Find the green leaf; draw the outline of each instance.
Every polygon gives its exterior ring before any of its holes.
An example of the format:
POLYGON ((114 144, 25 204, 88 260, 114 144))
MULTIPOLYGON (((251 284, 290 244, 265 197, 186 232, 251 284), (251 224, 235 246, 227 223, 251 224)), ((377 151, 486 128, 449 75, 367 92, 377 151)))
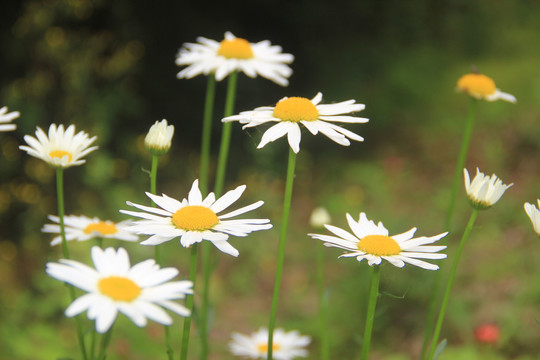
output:
POLYGON ((445 348, 447 344, 447 339, 443 339, 438 345, 435 351, 434 355, 433 360, 437 360, 440 355, 441 355, 445 348))

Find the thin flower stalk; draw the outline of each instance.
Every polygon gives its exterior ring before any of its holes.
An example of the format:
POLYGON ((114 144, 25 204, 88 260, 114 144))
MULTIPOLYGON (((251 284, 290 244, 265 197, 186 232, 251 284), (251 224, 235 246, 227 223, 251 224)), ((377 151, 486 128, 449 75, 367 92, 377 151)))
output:
MULTIPOLYGON (((64 217, 65 213, 64 206, 63 177, 63 167, 56 167, 57 189, 57 199, 58 213, 60 229, 60 233, 62 240, 62 247, 65 260, 66 259, 70 259, 69 249, 67 243, 65 232, 64 217)), ((84 360, 88 360, 87 353, 83 332, 81 320, 78 315, 75 319, 77 331, 77 335, 81 353, 84 360)), ((70 293, 70 298, 72 302, 76 299, 75 289, 71 285, 67 285, 70 293)))
POLYGON ((362 347, 361 360, 367 360, 369 357, 370 346, 376 306, 379 293, 380 273, 380 265, 376 265, 372 266, 373 270, 371 280, 370 291, 368 301, 368 306, 362 347))
MULTIPOLYGON (((445 223, 445 230, 450 232, 458 190, 466 160, 476 117, 476 111, 479 100, 471 96, 471 103, 465 126, 454 177, 451 190, 450 199, 447 211, 445 223)), ((428 308, 421 355, 421 359, 424 359, 429 345, 429 339, 433 331, 435 317, 436 305, 441 295, 442 290, 441 277, 443 272, 438 272, 435 276, 428 308)))
MULTIPOLYGON (((204 360, 208 358, 209 350, 208 338, 209 330, 208 318, 209 306, 209 287, 212 270, 211 267, 211 247, 208 243, 201 247, 202 257, 201 255, 203 274, 203 282, 201 312, 201 359, 204 360)), ((232 125, 229 123, 224 123, 222 129, 222 135, 218 159, 216 177, 216 181, 214 189, 215 196, 220 196, 223 190, 224 183, 226 174, 226 170, 232 130, 232 125)), ((229 75, 224 114, 224 118, 233 114, 237 84, 238 72, 234 71, 229 75)))
POLYGON ((289 155, 285 189, 283 207, 282 219, 279 245, 275 279, 270 317, 268 331, 268 348, 267 359, 272 360, 273 346, 273 334, 274 330, 278 304, 279 300, 279 296, 283 271, 285 253, 285 249, 287 230, 291 205, 296 159, 296 154, 292 148, 289 148, 289 155))
POLYGON ((433 360, 434 358, 435 351, 437 347, 440 334, 452 286, 455 275, 461 254, 466 241, 467 240, 476 220, 479 210, 478 208, 474 208, 457 250, 449 276, 439 312, 432 339, 428 359, 433 360))
MULTIPOLYGON (((184 320, 182 337, 181 344, 180 360, 186 360, 187 358, 189 346, 191 325, 191 317, 185 317, 184 320)), ((197 271, 198 249, 199 248, 197 244, 191 245, 190 266, 189 279, 193 284, 193 288, 195 288, 196 275, 197 271)), ((188 296, 186 302, 186 307, 193 315, 194 301, 194 296, 188 296)))
POLYGON ((200 183, 201 191, 205 196, 208 192, 209 164, 210 155, 212 122, 215 94, 216 81, 214 74, 208 76, 203 117, 203 121, 201 145, 200 172, 200 183))
POLYGON ((319 330, 320 344, 321 360, 330 360, 330 349, 328 325, 328 294, 325 288, 324 281, 324 252, 323 247, 318 246, 316 255, 317 259, 317 283, 319 302, 319 330))

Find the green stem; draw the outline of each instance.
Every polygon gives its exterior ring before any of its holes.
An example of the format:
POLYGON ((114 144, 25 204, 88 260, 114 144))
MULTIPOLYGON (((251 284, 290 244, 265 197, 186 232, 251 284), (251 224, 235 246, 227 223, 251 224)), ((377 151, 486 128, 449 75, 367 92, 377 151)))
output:
POLYGON ((95 326, 92 331, 91 339, 90 352, 90 359, 93 360, 95 359, 95 349, 97 336, 97 332, 95 328, 95 326))
MULTIPOLYGON (((150 193, 157 194, 157 171, 159 163, 159 155, 152 155, 152 162, 150 176, 150 193)), ((166 352, 169 360, 172 360, 174 357, 174 351, 171 344, 171 339, 170 330, 169 326, 164 325, 165 337, 165 342, 166 352)), ((156 263, 161 266, 162 262, 161 249, 159 245, 154 246, 156 263)))
POLYGON ((98 356, 98 360, 105 360, 106 358, 106 351, 111 339, 112 335, 112 328, 113 330, 112 326, 102 337, 100 346, 100 350, 98 356))
POLYGON ((209 310, 209 287, 212 270, 211 267, 211 252, 212 244, 208 241, 202 245, 202 254, 201 258, 203 266, 203 293, 200 325, 201 341, 201 349, 200 360, 207 360, 209 353, 208 331, 209 327, 209 318, 208 314, 209 310))
MULTIPOLYGON (((186 306, 191 313, 191 316, 185 317, 184 321, 181 352, 180 353, 180 360, 186 360, 187 358, 190 337, 191 321, 193 315, 194 295, 189 295, 191 296, 187 296, 186 306)), ((198 248, 197 244, 191 245, 190 265, 190 269, 189 278, 193 284, 193 289, 195 289, 195 285, 197 268, 198 252, 198 248)))
POLYGON ((287 174, 284 197, 283 207, 282 222, 278 252, 278 256, 272 302, 268 331, 268 348, 267 359, 272 360, 273 344, 273 336, 281 283, 284 265, 285 247, 288 223, 291 204, 296 159, 296 155, 293 150, 289 147, 289 153, 287 174))
MULTIPOLYGON (((58 214, 60 226, 60 230, 62 241, 62 246, 65 259, 70 259, 70 256, 65 233, 65 228, 64 219, 65 215, 64 204, 63 179, 63 168, 56 168, 57 188, 57 198, 58 214)), ((84 338, 81 320, 79 316, 75 317, 78 338, 80 349, 84 360, 88 360, 87 353, 84 338)), ((67 285, 70 293, 70 297, 72 302, 76 300, 76 295, 74 287, 70 285, 67 285)))
POLYGON ((319 308, 319 325, 321 349, 321 360, 329 360, 329 355, 330 353, 328 332, 327 323, 327 314, 328 300, 325 294, 324 279, 324 250, 322 246, 316 246, 317 250, 317 282, 318 286, 319 308))
MULTIPOLYGON (((463 177, 463 170, 466 160, 475 120, 476 111, 478 100, 471 98, 471 105, 465 126, 464 133, 453 180, 449 205, 447 212, 445 224, 445 230, 450 232, 458 189, 463 177)), ((440 297, 441 289, 441 281, 442 271, 438 271, 435 275, 434 283, 432 287, 432 292, 428 308, 427 316, 421 355, 420 359, 424 359, 428 348, 430 337, 433 331, 435 317, 436 305, 440 297)))
MULTIPOLYGON (((208 315, 209 307, 209 285, 212 271, 210 262, 211 258, 211 244, 205 244, 201 250, 202 256, 203 280, 203 292, 202 297, 200 329, 201 341, 201 360, 207 360, 209 351, 208 332, 209 333, 208 315)), ((223 123, 222 135, 218 159, 214 192, 217 198, 221 195, 223 188, 225 177, 229 150, 232 130, 232 123, 223 123)), ((224 117, 232 115, 234 110, 234 106, 237 84, 237 77, 238 73, 236 71, 230 74, 228 81, 226 100, 225 104, 224 117)), ((202 175, 202 167, 201 169, 201 177, 202 175)))
POLYGON ((458 189, 463 177, 463 170, 467 156, 469 146, 472 135, 475 119, 476 111, 478 100, 471 98, 471 104, 465 127, 463 138, 459 154, 454 176, 449 207, 447 213, 445 227, 446 231, 450 231, 458 189))
POLYGON ((205 100, 205 104, 203 118, 203 122, 201 146, 200 170, 199 185, 204 197, 208 192, 208 183, 209 163, 211 139, 212 120, 215 94, 215 85, 216 83, 214 74, 209 74, 208 79, 205 100))
POLYGON ((433 359, 436 348, 438 344, 439 337, 447 306, 451 289, 461 254, 465 243, 474 225, 474 223, 478 214, 479 210, 475 208, 472 213, 468 223, 461 240, 455 256, 449 276, 438 317, 437 321, 433 335, 428 359, 433 359))
POLYGON ((362 347, 361 360, 367 360, 368 358, 370 348, 372 331, 374 320, 375 314, 375 310, 377 302, 379 292, 380 270, 380 265, 374 265, 372 274, 370 290, 368 306, 365 326, 363 343, 362 347))
MULTIPOLYGON (((216 174, 216 181, 214 191, 217 195, 221 194, 223 187, 225 176, 232 129, 232 122, 228 122, 223 124, 221 141, 216 174)), ((234 104, 236 93, 237 75, 239 74, 235 71, 229 75, 228 83, 224 116, 224 117, 232 116, 234 109, 234 104)))

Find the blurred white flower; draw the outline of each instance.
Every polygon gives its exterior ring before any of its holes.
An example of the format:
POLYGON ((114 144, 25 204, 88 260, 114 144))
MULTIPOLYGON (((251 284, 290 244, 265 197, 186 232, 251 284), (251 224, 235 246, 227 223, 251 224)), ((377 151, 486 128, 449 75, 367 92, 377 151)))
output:
POLYGON ((7 114, 8 109, 7 106, 3 106, 0 110, 0 132, 3 132, 12 131, 16 129, 16 125, 14 124, 8 124, 12 121, 20 116, 20 112, 19 111, 15 111, 8 113, 7 114), (9 123, 7 124, 4 123, 9 123))
POLYGON ((261 107, 235 115, 224 118, 222 122, 237 121, 244 125, 243 129, 257 126, 270 122, 278 122, 264 133, 258 148, 261 148, 283 136, 287 135, 289 144, 295 153, 300 151, 301 130, 299 124, 303 124, 314 136, 320 132, 338 144, 345 146, 351 145, 349 139, 357 141, 363 141, 362 137, 330 122, 353 123, 367 123, 369 119, 343 115, 363 110, 365 105, 355 103, 355 100, 348 100, 343 102, 331 104, 319 104, 323 98, 320 92, 311 100, 301 97, 282 98, 274 107, 261 107))
POLYGON ((331 218, 329 213, 326 208, 322 207, 317 207, 312 211, 309 222, 312 227, 316 228, 320 228, 324 227, 325 224, 329 224, 331 222, 331 218))
POLYGON ((42 129, 38 127, 36 133, 36 138, 28 135, 24 135, 24 139, 29 146, 19 146, 20 149, 25 151, 30 155, 40 159, 55 167, 64 168, 79 165, 85 163, 84 156, 98 148, 97 146, 89 147, 97 138, 96 136, 89 138, 87 133, 81 131, 75 135, 75 126, 71 125, 64 131, 64 125, 51 124, 47 135, 42 129))
POLYGON ((159 156, 163 155, 168 152, 171 146, 171 142, 174 132, 174 125, 168 125, 167 120, 163 119, 162 121, 156 121, 154 125, 152 125, 148 133, 145 138, 145 146, 148 151, 153 155, 159 156))
MULTIPOLYGON (((305 349, 309 344, 311 340, 309 336, 302 335, 297 331, 286 332, 282 329, 278 328, 273 331, 273 351, 272 355, 275 360, 292 360, 299 357, 307 357, 309 352, 305 349)), ((268 350, 268 330, 265 328, 260 328, 257 332, 247 335, 236 333, 232 333, 232 340, 229 344, 230 350, 234 355, 249 359, 266 359, 268 350)))
POLYGON ((210 193, 204 200, 198 186, 198 180, 195 180, 187 198, 179 201, 165 195, 159 196, 149 193, 145 193, 159 208, 146 206, 127 202, 128 205, 133 206, 144 212, 121 210, 119 212, 144 219, 135 221, 129 229, 138 234, 153 235, 146 240, 141 242, 142 245, 158 245, 179 236, 182 247, 188 247, 203 240, 208 240, 221 251, 236 257, 240 253, 227 241, 230 235, 244 237, 254 231, 270 229, 272 225, 268 219, 229 219, 258 208, 263 205, 264 201, 258 201, 252 204, 228 213, 217 215, 238 200, 246 188, 245 184, 233 190, 228 192, 216 200, 214 193, 210 193))
POLYGON ((214 73, 217 81, 222 80, 234 71, 240 71, 253 78, 259 75, 272 81, 282 86, 288 86, 288 79, 292 73, 291 68, 285 64, 293 63, 294 55, 283 53, 280 46, 273 45, 267 40, 256 43, 250 43, 244 39, 235 37, 231 32, 226 32, 224 40, 220 42, 202 37, 197 38, 198 43, 185 43, 176 57, 176 64, 180 66, 188 66, 177 74, 177 78, 190 78, 202 74, 206 75, 214 73))
POLYGON ((366 214, 362 212, 357 222, 347 213, 347 220, 353 234, 332 225, 325 225, 326 229, 337 236, 314 234, 308 234, 313 238, 325 241, 324 246, 341 248, 350 251, 339 257, 356 257, 358 261, 367 260, 369 265, 380 265, 383 259, 395 266, 401 268, 407 263, 429 270, 438 270, 439 266, 417 259, 440 259, 447 258, 446 254, 436 253, 446 248, 446 246, 428 246, 444 237, 448 233, 442 233, 436 236, 412 238, 417 228, 413 228, 406 232, 398 235, 388 236, 389 232, 380 221, 377 225, 372 221, 367 219, 366 214))
POLYGON ((191 281, 168 281, 178 275, 178 270, 174 268, 160 268, 153 259, 146 260, 131 267, 128 253, 121 247, 117 251, 111 247, 104 250, 99 247, 95 246, 90 250, 95 269, 74 260, 61 259, 58 263, 47 263, 46 271, 49 276, 77 287, 87 293, 74 300, 65 311, 65 316, 72 317, 88 310, 87 316, 91 320, 96 320, 96 329, 99 333, 103 333, 110 329, 120 311, 139 327, 146 326, 147 318, 164 325, 172 325, 172 319, 162 307, 184 317, 190 315, 190 310, 171 300, 184 299, 187 294, 193 294, 191 281))
POLYGON ((525 211, 530 219, 531 223, 532 221, 533 228, 537 235, 540 236, 540 210, 539 212, 540 206, 540 199, 537 199, 538 207, 538 208, 534 205, 529 203, 525 203, 524 206, 525 211))
POLYGON ((477 173, 472 182, 471 183, 468 171, 464 168, 464 173, 465 189, 473 207, 480 209, 487 209, 497 202, 508 188, 514 184, 505 185, 494 173, 492 176, 486 176, 477 169, 477 173))
POLYGON ((500 91, 496 86, 494 81, 489 77, 485 75, 477 73, 472 73, 462 76, 457 83, 457 90, 464 92, 477 99, 481 99, 489 101, 503 100, 512 103, 516 103, 516 99, 513 95, 500 91))
MULTIPOLYGON (((128 220, 116 223, 108 220, 102 221, 96 217, 92 218, 81 216, 69 215, 64 217, 66 241, 74 240, 79 241, 85 241, 94 238, 100 238, 115 239, 129 241, 136 241, 140 238, 133 233, 126 229, 132 224, 132 220, 128 220)), ((49 219, 57 224, 47 224, 42 228, 42 232, 60 234, 59 217, 50 215, 49 219)), ((60 235, 52 240, 51 245, 58 245, 63 241, 60 235)))

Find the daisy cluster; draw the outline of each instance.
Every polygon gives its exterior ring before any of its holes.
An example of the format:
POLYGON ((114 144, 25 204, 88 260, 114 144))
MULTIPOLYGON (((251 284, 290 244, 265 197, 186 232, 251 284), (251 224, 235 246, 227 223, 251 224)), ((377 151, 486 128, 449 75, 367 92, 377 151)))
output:
MULTIPOLYGON (((194 280, 174 280, 181 274, 177 268, 162 266, 160 259, 145 259, 132 266, 128 251, 123 247, 102 247, 102 241, 123 241, 124 246, 134 244, 158 247, 165 243, 176 241, 180 248, 195 248, 204 241, 220 252, 237 258, 241 252, 230 242, 273 227, 270 220, 253 215, 246 218, 248 213, 255 213, 264 205, 263 201, 243 200, 247 185, 238 185, 220 196, 220 191, 206 192, 198 179, 189 179, 190 187, 173 196, 154 191, 138 193, 143 201, 125 201, 129 209, 114 209, 132 218, 118 221, 85 215, 64 215, 59 194, 59 214, 48 216, 50 223, 43 225, 42 232, 53 235, 51 246, 62 245, 64 258, 47 263, 45 271, 51 277, 81 290, 84 294, 73 298, 64 313, 69 318, 85 313, 98 333, 108 333, 121 312, 138 327, 145 327, 149 320, 168 326, 174 324, 174 315, 190 317, 193 310, 182 302, 188 298, 193 304, 194 280), (92 246, 90 252, 92 266, 70 258, 67 245, 98 239, 98 246, 92 246)), ((299 154, 303 130, 315 136, 320 133, 338 145, 350 147, 351 142, 362 142, 365 138, 344 127, 368 123, 369 119, 355 115, 366 107, 353 99, 324 103, 322 92, 313 92, 315 97, 286 96, 265 106, 222 117, 221 123, 239 122, 246 129, 268 126, 257 145, 258 150, 286 136, 291 155, 299 154)), ((406 264, 427 270, 439 270, 438 260, 446 259, 447 245, 435 244, 449 234, 445 231, 433 236, 415 236, 417 228, 393 235, 381 222, 375 223, 362 211, 357 218, 346 213, 347 229, 331 225, 331 215, 323 208, 316 208, 309 221, 313 227, 327 230, 330 234, 307 234, 313 239, 322 241, 323 246, 342 249, 341 258, 353 258, 377 271, 385 262, 402 269, 406 264)), ((209 76, 220 82, 233 74, 242 73, 251 78, 262 77, 284 87, 289 84, 294 56, 283 52, 281 47, 266 40, 253 43, 226 32, 222 41, 199 37, 196 43, 185 43, 177 53, 176 64, 183 67, 177 75, 178 79, 189 79, 199 75, 209 76)), ((98 138, 83 131, 77 132, 74 125, 51 124, 46 132, 38 126, 34 136, 26 135, 20 149, 57 170, 57 179, 62 179, 63 170, 85 164, 87 156, 98 149, 94 144, 98 138)), ((269 353, 276 360, 290 360, 307 357, 311 338, 295 330, 261 328, 248 336, 234 331, 228 348, 234 356, 249 359, 266 359, 269 353)), ((472 181, 467 170, 463 169, 465 191, 475 210, 486 209, 494 205, 511 185, 505 185, 496 175, 486 176, 478 169, 472 181)), ((499 91, 492 79, 482 74, 475 73, 463 76, 457 83, 457 89, 476 100, 516 102, 515 96, 499 91)), ((154 123, 145 138, 144 145, 153 158, 151 180, 154 187, 158 158, 170 152, 175 128, 164 119, 154 123)), ((17 112, 8 113, 5 106, 0 109, 0 131, 10 131, 16 128, 11 122, 21 115, 17 112)), ((536 233, 540 235, 540 212, 534 204, 525 203, 524 207, 536 233)))

